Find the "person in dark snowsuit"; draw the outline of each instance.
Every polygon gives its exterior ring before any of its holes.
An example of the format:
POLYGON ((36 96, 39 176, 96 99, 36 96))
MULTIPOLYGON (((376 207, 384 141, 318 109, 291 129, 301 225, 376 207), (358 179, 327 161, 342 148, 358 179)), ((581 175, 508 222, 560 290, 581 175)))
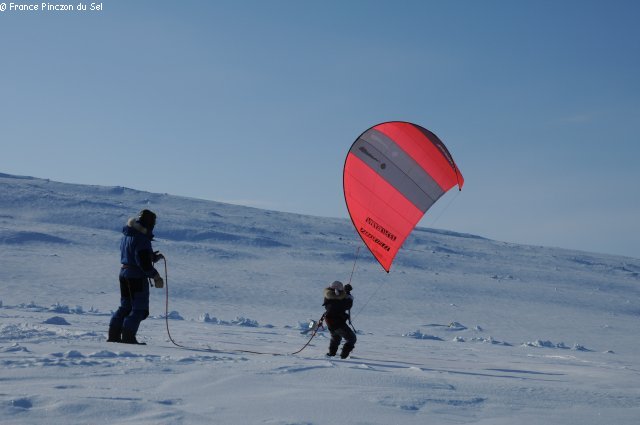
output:
POLYGON ((119 342, 131 344, 139 344, 136 336, 140 323, 149 316, 149 279, 153 279, 155 287, 160 288, 164 287, 164 281, 152 264, 163 258, 162 254, 153 251, 151 243, 153 239, 153 231, 156 221, 156 214, 149 210, 143 209, 136 218, 128 219, 127 225, 123 227, 123 236, 120 243, 121 257, 121 267, 119 275, 120 291, 120 305, 118 309, 113 315, 110 321, 108 336, 108 342, 119 342))
POLYGON ((353 297, 350 293, 352 288, 350 284, 345 286, 339 281, 334 281, 330 286, 324 289, 324 301, 323 305, 326 311, 324 319, 331 334, 329 349, 327 356, 335 356, 342 339, 345 339, 340 356, 343 359, 347 358, 354 347, 357 339, 355 332, 351 329, 347 323, 349 319, 349 312, 353 304, 353 297))

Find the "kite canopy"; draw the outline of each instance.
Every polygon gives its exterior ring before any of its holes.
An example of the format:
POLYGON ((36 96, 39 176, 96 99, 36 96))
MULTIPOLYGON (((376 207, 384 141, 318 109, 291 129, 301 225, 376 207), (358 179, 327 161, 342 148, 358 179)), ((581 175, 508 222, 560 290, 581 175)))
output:
POLYGON ((345 199, 353 224, 366 245, 384 269, 389 272, 393 259, 407 237, 429 208, 448 190, 457 185, 461 190, 464 180, 447 148, 436 135, 422 127, 411 123, 394 121, 376 125, 363 133, 352 145, 345 161, 343 176, 343 184, 345 199))

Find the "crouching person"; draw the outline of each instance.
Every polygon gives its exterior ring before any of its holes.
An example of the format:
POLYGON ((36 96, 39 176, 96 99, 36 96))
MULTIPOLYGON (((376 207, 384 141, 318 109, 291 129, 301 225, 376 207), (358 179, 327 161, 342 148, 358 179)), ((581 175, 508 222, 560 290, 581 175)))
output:
POLYGON ((334 281, 330 286, 324 289, 324 293, 325 321, 330 332, 331 336, 328 354, 326 355, 332 357, 336 355, 342 339, 346 340, 339 355, 343 359, 347 358, 354 347, 357 339, 355 333, 349 326, 347 322, 349 319, 349 312, 353 304, 353 298, 350 293, 352 289, 350 283, 344 287, 340 281, 334 281))

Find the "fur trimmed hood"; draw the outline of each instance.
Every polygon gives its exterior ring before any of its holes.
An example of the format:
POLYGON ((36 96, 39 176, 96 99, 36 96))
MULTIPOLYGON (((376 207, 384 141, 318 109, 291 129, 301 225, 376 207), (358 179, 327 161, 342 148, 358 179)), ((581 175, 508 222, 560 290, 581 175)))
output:
MULTIPOLYGON (((127 227, 134 229, 141 233, 145 235, 148 235, 148 234, 148 230, 141 224, 137 221, 135 217, 131 217, 127 222, 127 227)), ((153 235, 149 235, 150 236, 152 236, 153 235)))
POLYGON ((336 294, 334 289, 330 287, 328 287, 324 289, 324 298, 328 300, 342 300, 346 298, 347 296, 346 292, 342 291, 339 292, 339 294, 336 294))

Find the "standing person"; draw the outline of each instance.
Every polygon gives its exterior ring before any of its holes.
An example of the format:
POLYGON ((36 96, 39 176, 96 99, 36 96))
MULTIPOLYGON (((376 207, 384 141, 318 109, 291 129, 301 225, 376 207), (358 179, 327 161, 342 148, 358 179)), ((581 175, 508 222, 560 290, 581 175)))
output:
POLYGON ((120 243, 121 257, 121 267, 119 275, 120 291, 120 306, 110 320, 108 342, 120 342, 130 344, 140 344, 135 338, 141 321, 146 319, 149 315, 149 279, 153 279, 156 288, 164 287, 164 281, 152 264, 163 258, 162 254, 153 251, 151 243, 153 239, 153 230, 156 223, 156 214, 144 208, 137 216, 128 220, 127 225, 122 228, 123 236, 120 243))
POLYGON ((340 356, 343 359, 347 358, 354 347, 357 339, 355 333, 346 322, 349 320, 349 312, 353 304, 353 297, 350 293, 352 288, 350 284, 344 285, 339 281, 334 281, 330 286, 324 289, 324 293, 325 321, 331 334, 328 356, 332 357, 336 355, 337 351, 342 339, 345 339, 340 356))

